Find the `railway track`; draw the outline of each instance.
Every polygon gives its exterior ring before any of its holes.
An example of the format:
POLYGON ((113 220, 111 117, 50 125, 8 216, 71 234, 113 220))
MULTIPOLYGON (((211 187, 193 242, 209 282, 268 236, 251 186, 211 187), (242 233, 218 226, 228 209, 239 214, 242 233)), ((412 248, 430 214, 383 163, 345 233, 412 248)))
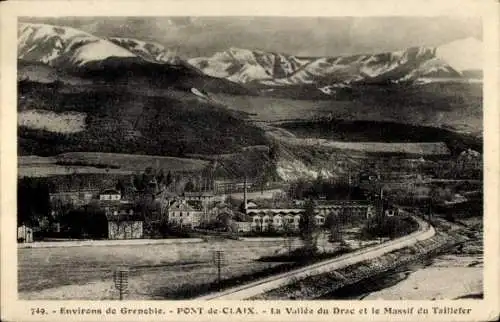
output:
POLYGON ((302 278, 336 270, 341 269, 360 262, 378 257, 390 252, 410 246, 420 241, 433 237, 436 234, 434 228, 418 217, 413 217, 419 223, 419 229, 415 232, 406 236, 396 239, 371 247, 363 249, 332 259, 324 261, 295 270, 270 277, 237 287, 220 292, 196 298, 200 300, 244 300, 283 286, 294 282, 302 278))

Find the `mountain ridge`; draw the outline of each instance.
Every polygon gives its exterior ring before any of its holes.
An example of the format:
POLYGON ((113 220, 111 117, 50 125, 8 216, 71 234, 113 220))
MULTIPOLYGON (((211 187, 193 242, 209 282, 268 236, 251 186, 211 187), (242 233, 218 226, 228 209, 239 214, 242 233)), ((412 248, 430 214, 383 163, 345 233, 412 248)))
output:
POLYGON ((257 90, 262 94, 270 90, 293 86, 308 86, 322 95, 333 96, 342 88, 357 85, 411 83, 423 78, 459 78, 470 77, 479 74, 466 72, 482 66, 482 42, 474 38, 459 39, 437 47, 412 47, 396 51, 380 53, 345 55, 330 57, 301 57, 288 54, 232 47, 208 57, 181 58, 174 51, 158 43, 127 37, 115 37, 101 38, 74 28, 43 24, 20 23, 18 27, 19 31, 18 49, 20 61, 46 64, 52 67, 76 72, 105 69, 107 63, 115 70, 119 64, 121 68, 133 70, 128 74, 134 73, 138 65, 144 64, 146 69, 175 69, 169 73, 193 73, 230 81, 229 87, 239 84, 248 89, 257 90))
POLYGON ((323 86, 336 84, 376 83, 393 82, 393 83, 413 81, 421 77, 463 77, 462 70, 454 67, 447 63, 448 57, 452 57, 447 49, 443 52, 440 47, 413 47, 402 50, 390 52, 371 54, 362 54, 332 57, 302 58, 293 55, 270 53, 245 49, 231 48, 227 51, 217 53, 210 57, 198 57, 187 60, 193 65, 211 76, 227 78, 245 84, 251 84, 265 86, 279 86, 309 84, 318 84, 323 86), (289 62, 284 64, 287 68, 277 73, 272 74, 269 72, 273 66, 265 65, 256 66, 261 55, 267 55, 269 61, 276 57, 289 62), (255 73, 251 75, 247 72, 250 67, 254 70, 266 70, 266 73, 255 73), (241 54, 234 55, 238 50, 241 54))
MULTIPOLYGON (((122 41, 115 39, 113 41, 98 37, 74 28, 43 24, 19 23, 18 28, 18 64, 20 72, 18 76, 22 79, 41 80, 45 82, 49 79, 61 81, 67 83, 91 83, 98 84, 125 83, 142 84, 149 87, 163 88, 174 87, 188 91, 195 87, 203 90, 220 91, 236 94, 249 94, 248 90, 238 84, 222 78, 215 78, 205 74, 196 68, 179 59, 173 59, 161 54, 162 47, 154 47, 150 54, 157 52, 155 59, 147 59, 147 52, 138 53, 137 46, 131 46, 130 42, 137 45, 137 40, 131 41, 127 42, 129 48, 125 48, 116 44, 122 41), (41 65, 47 66, 52 71, 42 70, 41 65), (45 75, 36 75, 37 71, 45 75), (165 58, 168 62, 157 59, 165 58)), ((140 43, 150 48, 145 41, 140 43)))

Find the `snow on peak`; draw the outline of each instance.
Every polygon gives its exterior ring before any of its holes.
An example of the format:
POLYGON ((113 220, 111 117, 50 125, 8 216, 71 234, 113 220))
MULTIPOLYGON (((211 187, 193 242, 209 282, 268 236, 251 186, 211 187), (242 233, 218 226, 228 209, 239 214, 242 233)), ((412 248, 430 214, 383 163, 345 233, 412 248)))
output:
POLYGON ((459 39, 438 47, 437 46, 436 56, 448 63, 451 67, 458 71, 469 70, 483 70, 483 42, 470 36, 469 38, 459 39))
POLYGON ((132 38, 114 37, 108 39, 115 44, 124 48, 130 51, 147 60, 151 60, 155 62, 168 63, 176 63, 180 61, 175 50, 166 49, 164 46, 156 42, 144 41, 132 38))
POLYGON ((240 62, 254 62, 255 58, 254 53, 250 50, 232 47, 227 51, 234 59, 235 59, 240 62))
POLYGON ((110 46, 110 42, 100 41, 96 41, 98 42, 93 42, 79 48, 75 51, 71 61, 81 66, 89 62, 94 61, 98 61, 103 60, 110 57, 135 57, 135 55, 128 51, 124 49, 117 46, 110 46))
POLYGON ((84 65, 88 62, 102 60, 111 57, 135 57, 135 55, 129 51, 108 41, 74 28, 69 27, 44 24, 24 23, 18 24, 18 58, 28 61, 41 62, 53 66, 63 62, 78 66, 84 65))

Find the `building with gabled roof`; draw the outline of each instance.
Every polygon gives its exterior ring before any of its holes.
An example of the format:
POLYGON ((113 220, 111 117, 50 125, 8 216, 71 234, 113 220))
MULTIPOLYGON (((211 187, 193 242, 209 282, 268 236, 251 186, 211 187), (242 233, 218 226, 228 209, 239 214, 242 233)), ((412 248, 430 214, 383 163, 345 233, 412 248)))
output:
POLYGON ((105 213, 108 224, 108 239, 138 239, 143 238, 144 215, 137 212, 132 204, 120 204, 114 207, 105 207, 105 213))
POLYGON ((115 189, 106 189, 99 193, 99 200, 102 201, 120 201, 121 199, 121 192, 115 189))
POLYGON ((167 209, 168 219, 169 223, 173 223, 178 225, 182 227, 190 227, 190 228, 199 226, 201 219, 203 215, 203 211, 196 209, 190 205, 188 203, 186 200, 176 200, 171 202, 167 209))

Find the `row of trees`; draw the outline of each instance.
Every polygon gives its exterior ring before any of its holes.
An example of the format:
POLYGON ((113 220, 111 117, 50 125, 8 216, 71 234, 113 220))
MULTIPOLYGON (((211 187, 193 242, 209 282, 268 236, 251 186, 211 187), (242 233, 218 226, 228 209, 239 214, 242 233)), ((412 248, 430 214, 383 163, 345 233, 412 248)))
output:
POLYGON ((32 226, 39 226, 40 223, 48 218, 50 214, 49 185, 48 179, 42 178, 37 178, 26 177, 18 179, 17 196, 17 216, 18 224, 24 224, 32 226))
POLYGON ((365 200, 366 198, 364 191, 358 186, 351 185, 349 182, 343 182, 333 183, 319 178, 313 182, 304 180, 300 180, 290 185, 289 192, 289 196, 293 199, 305 199, 310 198, 317 199, 321 197, 331 200, 343 200, 347 199, 358 200, 365 200))

